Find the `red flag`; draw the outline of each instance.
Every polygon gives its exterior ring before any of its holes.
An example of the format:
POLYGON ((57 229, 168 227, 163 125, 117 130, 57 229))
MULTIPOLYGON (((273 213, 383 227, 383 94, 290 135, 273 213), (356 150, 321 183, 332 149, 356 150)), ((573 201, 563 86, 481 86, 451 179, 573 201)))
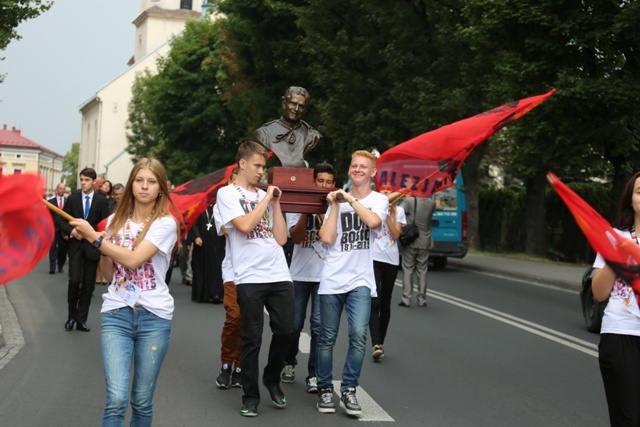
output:
POLYGON ((451 186, 464 161, 476 147, 509 123, 516 121, 550 97, 556 90, 552 90, 545 94, 524 99, 501 106, 469 118, 453 123, 423 134, 393 147, 384 152, 377 161, 377 173, 374 179, 377 186, 388 185, 392 190, 419 197, 428 197, 436 192, 451 186))
MULTIPOLYGON (((209 205, 215 202, 218 189, 227 184, 232 171, 237 166, 234 164, 204 176, 177 186, 171 194, 171 198, 178 209, 186 225, 182 233, 181 237, 183 237, 209 205)), ((173 212, 177 219, 181 217, 173 212)))
POLYGON ((0 286, 29 273, 48 252, 52 243, 55 233, 52 217, 47 208, 41 203, 43 183, 39 176, 25 173, 0 177, 0 231, 0 286))
POLYGON ((552 172, 547 172, 547 179, 569 209, 580 228, 594 250, 598 252, 617 275, 632 287, 640 304, 640 247, 628 239, 618 234, 600 214, 568 187, 552 172))

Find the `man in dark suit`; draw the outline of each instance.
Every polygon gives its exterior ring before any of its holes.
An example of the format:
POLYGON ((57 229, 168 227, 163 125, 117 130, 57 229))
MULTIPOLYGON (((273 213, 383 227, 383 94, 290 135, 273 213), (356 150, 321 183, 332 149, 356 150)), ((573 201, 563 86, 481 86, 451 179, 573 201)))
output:
MULTIPOLYGON (((51 211, 55 229, 55 236, 49 253, 50 267, 49 273, 54 275, 57 264, 58 272, 62 273, 64 265, 66 261, 67 253, 67 246, 68 236, 62 232, 62 226, 63 220, 61 216, 52 211, 51 211)), ((56 188, 55 192, 55 196, 48 200, 51 203, 63 210, 67 199, 64 195, 66 188, 65 183, 59 183, 56 188)))
MULTIPOLYGON (((65 330, 72 330, 75 326, 77 330, 86 332, 91 331, 86 323, 92 296, 95 286, 96 272, 100 257, 100 253, 66 222, 63 222, 63 231, 69 238, 68 248, 69 256, 68 312, 68 319, 65 325, 65 330)), ((92 225, 95 229, 98 223, 108 216, 107 198, 93 189, 94 182, 98 176, 93 168, 85 168, 79 173, 81 189, 74 192, 70 195, 63 210, 75 218, 83 218, 92 225)))

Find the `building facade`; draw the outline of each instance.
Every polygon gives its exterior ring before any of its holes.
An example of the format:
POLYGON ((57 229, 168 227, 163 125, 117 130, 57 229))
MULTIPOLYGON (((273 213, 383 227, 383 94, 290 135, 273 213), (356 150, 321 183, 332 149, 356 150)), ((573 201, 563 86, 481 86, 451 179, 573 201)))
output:
POLYGON ((133 56, 129 62, 130 68, 97 91, 94 95, 79 107, 82 116, 78 171, 85 167, 92 167, 100 174, 114 183, 125 183, 133 164, 131 157, 126 151, 127 139, 128 106, 132 96, 132 87, 136 78, 147 70, 153 74, 157 71, 157 58, 168 55, 170 48, 170 40, 184 30, 187 20, 200 18, 203 9, 202 0, 140 0, 140 13, 133 21, 135 28, 133 56))
POLYGON ((41 145, 36 142, 21 135, 21 130, 14 128, 8 129, 6 123, 0 131, 0 174, 7 175, 25 173, 38 173, 43 177, 45 186, 44 191, 47 195, 53 192, 58 183, 62 182, 63 156, 41 145))

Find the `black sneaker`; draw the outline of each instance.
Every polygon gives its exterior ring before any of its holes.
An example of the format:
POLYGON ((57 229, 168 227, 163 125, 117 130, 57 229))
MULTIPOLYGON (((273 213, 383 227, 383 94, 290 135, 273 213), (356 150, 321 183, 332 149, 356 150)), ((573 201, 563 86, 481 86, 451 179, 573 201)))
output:
POLYGON ((228 389, 231 384, 231 379, 232 371, 231 367, 227 364, 223 364, 219 372, 219 374, 216 380, 216 385, 220 388, 228 389))
POLYGON ((241 376, 241 369, 239 368, 235 368, 231 376, 231 387, 235 387, 237 388, 242 387, 241 376))
POLYGON ((269 393, 272 401, 274 405, 280 408, 284 408, 286 405, 286 398, 279 384, 269 385, 263 382, 269 393))
POLYGON ((329 388, 323 388, 318 391, 318 399, 317 408, 320 413, 335 413, 335 405, 333 399, 333 390, 329 388))
POLYGON ((252 401, 244 402, 240 412, 242 416, 247 417, 256 417, 257 415, 257 408, 258 404, 257 403, 252 401))
POLYGON ((356 396, 356 389, 352 387, 346 390, 342 391, 341 400, 342 405, 345 409, 348 415, 356 416, 360 416, 362 413, 362 409, 358 403, 356 396))
POLYGON ((315 377, 311 377, 306 379, 306 392, 309 393, 317 393, 318 390, 317 385, 317 378, 315 377))

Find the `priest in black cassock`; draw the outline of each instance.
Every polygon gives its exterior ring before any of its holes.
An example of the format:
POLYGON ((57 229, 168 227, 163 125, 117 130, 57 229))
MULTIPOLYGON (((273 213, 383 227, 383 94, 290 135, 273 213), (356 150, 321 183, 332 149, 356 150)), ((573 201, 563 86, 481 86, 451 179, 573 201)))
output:
POLYGON ((225 245, 225 237, 217 235, 214 219, 212 203, 199 217, 189 232, 189 237, 188 241, 193 244, 192 261, 193 278, 192 287, 192 300, 198 302, 211 302, 217 304, 221 303, 223 299, 223 288, 221 264, 224 257, 225 245))

